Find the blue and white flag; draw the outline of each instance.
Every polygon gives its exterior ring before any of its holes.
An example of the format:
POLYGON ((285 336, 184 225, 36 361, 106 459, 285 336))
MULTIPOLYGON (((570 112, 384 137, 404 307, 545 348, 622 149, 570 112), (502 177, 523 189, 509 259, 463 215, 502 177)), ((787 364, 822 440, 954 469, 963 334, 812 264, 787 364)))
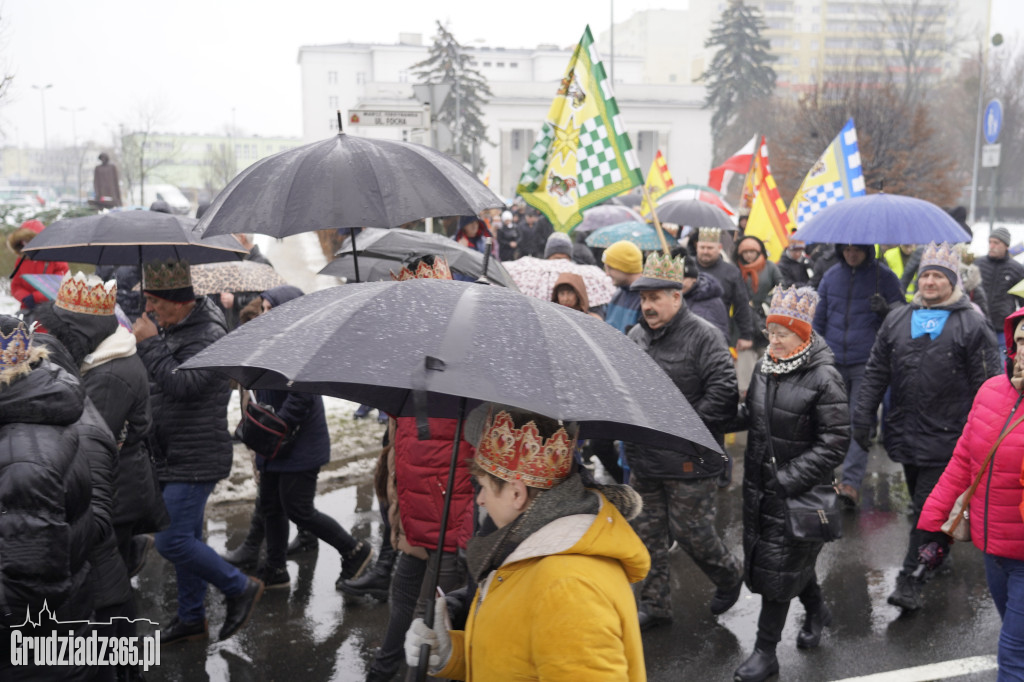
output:
POLYGON ((846 198, 861 196, 865 194, 865 187, 854 122, 852 117, 807 174, 800 187, 790 204, 789 213, 792 221, 798 229, 803 226, 820 210, 846 198))

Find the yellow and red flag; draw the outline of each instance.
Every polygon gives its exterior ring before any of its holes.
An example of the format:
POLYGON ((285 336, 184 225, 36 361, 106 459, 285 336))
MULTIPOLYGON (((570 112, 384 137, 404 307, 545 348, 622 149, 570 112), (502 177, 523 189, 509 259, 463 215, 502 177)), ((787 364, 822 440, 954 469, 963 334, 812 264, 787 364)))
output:
MULTIPOLYGON (((658 150, 653 160, 647 176, 646 185, 648 195, 651 201, 656 203, 657 199, 675 185, 662 152, 658 150)), ((646 217, 652 212, 645 196, 640 208, 641 214, 646 217)))
POLYGON ((782 199, 770 170, 766 140, 762 136, 761 145, 754 161, 759 177, 755 177, 754 168, 748 176, 748 181, 752 180, 756 181, 755 194, 745 230, 746 235, 758 237, 765 244, 770 260, 777 262, 788 244, 790 234, 793 228, 785 203, 782 199))

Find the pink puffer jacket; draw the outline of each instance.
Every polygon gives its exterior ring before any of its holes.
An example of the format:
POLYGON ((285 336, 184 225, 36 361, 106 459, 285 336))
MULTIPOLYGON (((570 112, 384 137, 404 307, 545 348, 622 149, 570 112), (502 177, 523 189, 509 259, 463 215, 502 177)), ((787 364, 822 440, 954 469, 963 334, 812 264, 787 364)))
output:
MULTIPOLYGON (((939 531, 948 517, 957 497, 970 486, 1003 429, 1010 421, 1024 415, 1024 396, 1011 385, 1007 375, 990 378, 983 384, 976 395, 969 415, 950 462, 924 505, 918 525, 921 530, 939 531)), ((1024 561, 1024 492, 1024 423, 1015 427, 998 448, 970 503, 969 514, 972 541, 981 551, 994 555, 1024 561)), ((1023 309, 1007 318, 1007 345, 1013 350, 1013 329, 1024 316, 1023 309)))

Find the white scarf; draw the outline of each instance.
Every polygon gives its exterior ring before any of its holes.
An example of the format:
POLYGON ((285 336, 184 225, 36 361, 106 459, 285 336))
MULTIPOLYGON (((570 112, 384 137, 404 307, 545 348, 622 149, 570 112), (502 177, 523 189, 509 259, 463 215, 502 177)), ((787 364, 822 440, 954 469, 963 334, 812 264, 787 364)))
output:
POLYGON ((81 365, 80 370, 83 375, 92 369, 112 360, 133 355, 137 353, 135 336, 124 327, 118 326, 115 332, 103 340, 92 353, 85 356, 81 365))

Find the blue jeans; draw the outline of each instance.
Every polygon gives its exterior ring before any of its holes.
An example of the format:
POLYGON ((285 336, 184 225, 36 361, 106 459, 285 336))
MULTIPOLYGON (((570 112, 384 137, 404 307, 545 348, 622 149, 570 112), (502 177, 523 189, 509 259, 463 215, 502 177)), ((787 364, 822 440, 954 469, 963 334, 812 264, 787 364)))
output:
POLYGON ((235 567, 227 562, 203 541, 204 512, 207 500, 215 486, 215 482, 197 483, 171 482, 162 485, 163 498, 171 520, 168 528, 155 534, 155 546, 160 554, 175 566, 177 581, 178 603, 178 617, 181 622, 191 623, 205 619, 204 603, 208 582, 229 597, 240 595, 248 585, 248 578, 235 567))
MULTIPOLYGON (((848 485, 859 491, 866 472, 868 460, 868 452, 862 448, 851 438, 847 453, 843 463, 842 470, 841 483, 848 485)), ((847 391, 852 430, 852 421, 866 364, 844 365, 837 364, 836 368, 840 373, 844 381, 847 391)))
POLYGON ((1012 559, 986 554, 985 559, 987 580, 991 596, 1003 621, 998 646, 998 681, 1003 682, 1024 680, 1024 561, 1012 559))

